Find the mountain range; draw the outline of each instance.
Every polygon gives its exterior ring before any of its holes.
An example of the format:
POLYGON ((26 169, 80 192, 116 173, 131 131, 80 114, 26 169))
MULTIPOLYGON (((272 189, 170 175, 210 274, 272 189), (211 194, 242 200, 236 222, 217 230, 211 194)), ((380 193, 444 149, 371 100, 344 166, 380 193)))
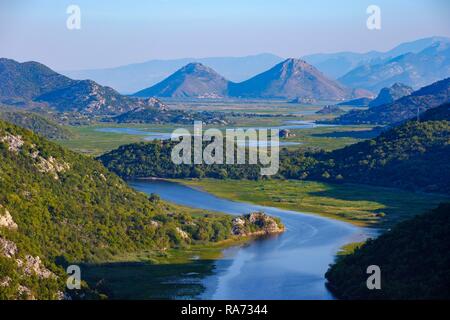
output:
POLYGON ((20 63, 10 59, 0 58, 0 102, 9 105, 26 108, 37 107, 48 107, 59 112, 72 111, 93 114, 117 114, 132 110, 139 107, 154 107, 156 99, 139 99, 122 95, 113 89, 109 87, 102 86, 91 80, 73 80, 54 71, 42 64, 35 62, 28 62, 20 63))
POLYGON ((208 66, 212 68, 228 79, 236 82, 243 81, 251 77, 272 67, 285 59, 272 54, 265 53, 261 54, 242 57, 219 57, 197 58, 187 58, 167 60, 154 60, 113 68, 70 71, 62 71, 61 73, 75 79, 91 79, 97 82, 114 88, 120 92, 128 94, 153 85, 161 81, 184 66, 197 62, 208 66))
MULTIPOLYGON (((154 85, 160 82, 187 64, 195 62, 203 64, 215 70, 225 78, 233 82, 241 82, 267 70, 286 59, 276 55, 266 53, 242 57, 218 57, 196 58, 186 58, 167 60, 154 60, 111 68, 83 70, 61 71, 62 74, 74 79, 91 79, 103 85, 109 86, 123 93, 129 94, 154 85)), ((379 64, 386 64, 389 60, 409 53, 416 54, 439 43, 449 43, 449 39, 445 37, 431 37, 403 43, 386 52, 376 51, 370 51, 365 53, 347 52, 310 54, 301 58, 322 72, 326 77, 332 79, 339 79, 356 69, 362 67, 375 66, 379 64)), ((358 80, 352 78, 357 76, 353 73, 344 78, 343 84, 352 87, 361 87, 376 92, 383 87, 391 86, 394 82, 402 82, 417 89, 419 87, 437 81, 437 77, 430 80, 426 78, 424 83, 409 83, 400 79, 387 80, 383 78, 379 84, 372 84, 366 87, 349 83, 358 80)), ((417 64, 419 69, 422 62, 411 58, 408 63, 413 65, 417 64)), ((450 76, 446 74, 439 79, 450 76)))
POLYGON ((407 53, 417 53, 433 45, 438 42, 448 42, 450 38, 442 37, 429 37, 408 42, 404 42, 385 52, 377 51, 370 51, 365 53, 349 52, 325 53, 314 54, 303 56, 302 58, 323 72, 324 74, 333 79, 337 79, 345 75, 352 70, 362 65, 369 64, 376 64, 407 53))
POLYGON ((206 98, 222 98, 226 97, 243 98, 263 98, 272 99, 276 98, 283 99, 303 98, 323 100, 342 100, 346 98, 371 94, 365 91, 352 90, 343 86, 336 81, 327 78, 316 68, 302 60, 290 58, 283 61, 268 70, 240 83, 235 83, 226 79, 211 68, 199 63, 192 63, 180 69, 166 79, 151 87, 137 92, 134 96, 143 97, 167 97, 178 98, 183 97, 206 98))
POLYGON ((342 124, 360 124, 364 123, 377 124, 391 124, 407 120, 415 117, 423 112, 441 105, 450 102, 450 78, 446 78, 424 87, 391 103, 384 104, 372 107, 367 110, 353 110, 335 119, 334 122, 342 124))
POLYGON ((424 86, 439 80, 450 76, 450 41, 438 41, 418 53, 409 52, 391 59, 384 60, 380 62, 364 64, 352 70, 338 79, 343 84, 350 87, 355 87, 364 88, 373 91, 378 91, 384 87, 389 87, 394 83, 399 82, 417 89, 424 86))

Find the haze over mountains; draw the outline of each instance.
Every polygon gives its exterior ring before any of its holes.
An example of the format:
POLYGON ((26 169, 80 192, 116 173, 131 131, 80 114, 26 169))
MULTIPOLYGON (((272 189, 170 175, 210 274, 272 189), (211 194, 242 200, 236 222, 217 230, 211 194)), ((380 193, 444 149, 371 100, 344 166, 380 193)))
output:
POLYGON ((348 52, 326 53, 313 54, 304 56, 303 59, 315 66, 330 78, 337 79, 343 76, 352 70, 364 64, 376 64, 407 53, 417 53, 429 47, 438 42, 448 42, 450 39, 445 37, 429 37, 427 38, 419 39, 414 41, 406 42, 400 44, 392 49, 385 52, 375 51, 371 51, 364 53, 348 52))
POLYGON ((166 60, 151 60, 146 62, 127 65, 114 68, 72 71, 62 71, 61 73, 75 79, 91 79, 103 85, 109 86, 117 90, 122 93, 133 93, 155 84, 161 81, 187 64, 195 62, 201 63, 210 67, 231 81, 243 81, 251 77, 272 67, 285 59, 272 54, 265 53, 261 54, 242 57, 220 57, 198 58, 189 58, 166 60))
POLYGON ((441 41, 435 43, 421 51, 417 53, 406 53, 391 59, 385 60, 379 63, 365 64, 354 69, 342 77, 338 79, 342 84, 352 87, 361 87, 373 91, 377 91, 384 87, 389 86, 396 82, 400 82, 416 89, 447 77, 450 76, 450 41, 441 41))
POLYGON ((134 96, 145 97, 167 97, 178 98, 183 97, 206 98, 216 98, 231 97, 238 98, 289 99, 301 97, 322 100, 341 100, 358 95, 357 91, 346 88, 335 81, 327 78, 317 69, 302 60, 290 58, 280 63, 268 70, 250 79, 240 83, 236 83, 229 81, 210 68, 198 63, 192 63, 182 68, 161 82, 149 88, 137 92, 134 96))
MULTIPOLYGON (((396 82, 401 82, 416 89, 433 82, 449 76, 448 67, 448 52, 433 52, 436 48, 450 42, 450 38, 440 37, 431 37, 403 43, 386 52, 372 51, 366 53, 344 52, 307 55, 301 58, 322 72, 326 77, 334 80, 338 79, 344 85, 349 87, 362 88, 377 92, 382 88, 390 86, 396 82), (391 60, 410 53, 414 54, 399 60, 391 60), (370 80, 366 83, 363 78, 368 76, 370 80)), ((103 85, 109 86, 122 93, 129 94, 152 86, 166 78, 187 64, 197 62, 209 67, 230 81, 235 82, 245 81, 258 74, 268 70, 285 59, 272 54, 260 54, 250 56, 238 57, 187 58, 168 60, 153 60, 114 68, 70 71, 63 71, 62 73, 74 79, 91 79, 103 85)))

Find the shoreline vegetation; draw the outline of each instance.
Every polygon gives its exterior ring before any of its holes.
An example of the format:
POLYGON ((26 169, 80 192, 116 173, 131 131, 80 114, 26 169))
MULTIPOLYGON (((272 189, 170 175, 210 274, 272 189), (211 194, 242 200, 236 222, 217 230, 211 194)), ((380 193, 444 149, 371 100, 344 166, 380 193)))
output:
POLYGON ((259 181, 243 180, 194 179, 161 179, 179 183, 211 193, 216 196, 232 200, 279 208, 311 214, 346 222, 362 227, 389 228, 399 222, 436 207, 440 203, 449 201, 450 197, 445 195, 416 192, 412 192, 391 188, 352 184, 334 184, 312 181, 282 180, 263 180, 259 181))

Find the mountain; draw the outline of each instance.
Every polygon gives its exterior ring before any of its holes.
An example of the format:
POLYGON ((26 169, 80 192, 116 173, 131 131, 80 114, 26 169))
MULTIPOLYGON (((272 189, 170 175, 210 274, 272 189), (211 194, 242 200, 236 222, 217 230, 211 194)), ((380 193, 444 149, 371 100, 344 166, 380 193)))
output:
MULTIPOLYGON (((161 257, 176 249, 183 250, 190 247, 195 250, 195 245, 221 241, 235 236, 234 219, 229 215, 193 214, 190 209, 170 205, 155 196, 146 197, 143 193, 136 192, 117 176, 110 172, 95 159, 72 152, 29 131, 0 120, 0 299, 60 299, 67 295, 72 295, 73 291, 65 292, 67 275, 65 271, 67 265, 86 263, 96 264, 112 260, 116 257, 123 259, 139 253, 151 254, 155 257, 161 257)), ((241 230, 244 234, 270 233, 273 227, 283 228, 278 219, 257 214, 256 220, 250 220, 251 216, 241 217, 244 223, 241 230)), ((89 283, 83 284, 80 296, 85 295, 87 285, 101 294, 105 284, 89 283)))
POLYGON ((434 43, 444 41, 449 41, 449 39, 444 37, 430 37, 409 42, 403 43, 388 51, 384 52, 376 51, 372 51, 364 53, 346 52, 315 54, 304 56, 303 59, 320 70, 327 76, 332 79, 337 79, 354 69, 364 64, 372 64, 396 57, 408 53, 417 53, 433 45, 434 43))
POLYGON ((41 95, 63 87, 72 85, 74 81, 64 76, 59 74, 42 64, 35 62, 29 62, 19 63, 13 60, 4 58, 0 58, 0 102, 7 104, 23 105, 41 95))
POLYGON ((378 91, 384 87, 388 87, 397 82, 399 82, 417 89, 421 87, 450 76, 450 41, 439 41, 417 53, 406 53, 402 55, 375 63, 371 63, 363 64, 337 79, 346 86, 364 88, 373 91, 378 91))
POLYGON ((16 61, 2 58, 0 62, 0 100, 4 104, 30 108, 35 107, 48 107, 56 111, 75 111, 90 114, 116 114, 128 111, 140 107, 153 107, 153 100, 138 99, 121 95, 111 88, 102 86, 91 80, 73 80, 57 73, 42 64, 35 62, 28 62, 20 63, 16 61))
POLYGON ((134 96, 141 97, 168 97, 181 98, 185 97, 206 98, 222 98, 228 95, 229 80, 227 80, 212 69, 200 63, 191 63, 183 67, 167 78, 159 83, 149 88, 140 91, 134 94, 134 96))
POLYGON ((373 107, 366 110, 353 110, 335 119, 333 122, 343 124, 358 124, 362 123, 379 124, 390 124, 410 119, 417 116, 417 114, 441 105, 450 101, 450 77, 422 88, 407 96, 401 98, 391 103, 373 107))
POLYGON ((377 299, 390 300, 450 300, 450 293, 449 289, 450 277, 448 272, 450 264, 450 204, 446 203, 427 213, 417 216, 410 220, 400 223, 374 240, 370 240, 348 255, 339 256, 335 264, 331 265, 326 274, 328 288, 340 299, 359 300, 377 299), (368 290, 366 283, 368 277, 367 268, 371 265, 378 265, 381 270, 381 290, 368 290))
POLYGON ((395 83, 390 87, 381 89, 381 90, 378 95, 374 100, 369 103, 369 107, 373 107, 394 102, 394 101, 399 99, 405 96, 412 94, 414 90, 410 87, 400 83, 395 83))
POLYGON ((326 78, 319 70, 302 60, 291 58, 279 63, 269 70, 241 83, 231 83, 229 92, 230 96, 246 98, 271 98, 292 99, 300 97, 303 98, 312 98, 320 100, 341 100, 345 98, 349 95, 348 90, 337 82, 326 78))
POLYGON ((71 71, 60 72, 74 79, 91 79, 103 85, 112 87, 122 93, 133 93, 162 81, 176 71, 189 63, 196 62, 209 66, 228 79, 235 82, 243 81, 265 70, 282 61, 283 59, 275 55, 265 53, 256 55, 241 57, 220 57, 198 58, 188 58, 169 60, 151 60, 146 62, 127 65, 114 68, 71 71))
POLYGON ((16 110, 10 110, 10 108, 5 108, 4 110, 0 108, 0 118, 4 120, 14 124, 20 127, 28 129, 39 135, 48 139, 52 139, 57 140, 67 139, 72 136, 72 133, 67 129, 50 120, 47 119, 35 113, 16 110))

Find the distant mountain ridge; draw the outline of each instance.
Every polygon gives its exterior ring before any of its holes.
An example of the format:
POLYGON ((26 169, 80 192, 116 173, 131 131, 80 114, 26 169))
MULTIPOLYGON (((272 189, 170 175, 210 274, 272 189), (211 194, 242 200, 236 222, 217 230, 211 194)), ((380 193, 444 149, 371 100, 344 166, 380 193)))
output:
POLYGON ((387 59, 391 59, 398 56, 408 53, 417 53, 429 47, 435 43, 444 41, 448 42, 450 39, 445 37, 429 37, 408 42, 401 43, 392 49, 385 52, 375 51, 371 51, 363 53, 351 52, 323 53, 307 55, 302 57, 305 60, 323 72, 324 74, 333 79, 337 79, 343 76, 352 70, 364 64, 375 64, 387 59))
POLYGON ((241 57, 220 57, 198 58, 187 58, 167 60, 152 60, 141 63, 137 63, 114 68, 70 71, 60 72, 74 79, 91 79, 103 85, 109 86, 117 90, 122 93, 133 93, 160 82, 184 66, 190 63, 200 63, 208 66, 215 70, 229 80, 237 82, 246 80, 254 75, 264 71, 285 59, 269 53, 260 54, 241 57))
POLYGON ((417 90, 419 88, 450 76, 450 40, 437 41, 419 52, 409 52, 398 56, 373 63, 365 63, 354 69, 338 79, 343 84, 350 87, 357 87, 367 89, 373 91, 378 91, 384 87, 388 87, 397 82, 400 82, 417 90))
POLYGON ((151 99, 147 100, 124 96, 120 94, 112 88, 102 86, 91 80, 74 80, 59 74, 42 64, 35 62, 28 62, 20 63, 10 59, 0 58, 0 102, 8 105, 12 105, 20 107, 48 107, 60 112, 71 111, 92 114, 117 114, 132 110, 139 107, 153 107, 155 101, 151 99))

